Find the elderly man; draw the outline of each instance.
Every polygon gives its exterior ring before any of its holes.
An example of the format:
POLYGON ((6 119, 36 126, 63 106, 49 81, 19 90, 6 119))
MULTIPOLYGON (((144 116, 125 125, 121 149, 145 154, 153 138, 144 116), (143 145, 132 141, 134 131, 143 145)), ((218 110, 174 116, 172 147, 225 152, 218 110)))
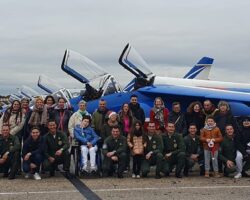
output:
POLYGON ((17 172, 18 162, 20 154, 20 144, 19 140, 16 136, 12 135, 10 135, 10 127, 7 125, 3 125, 0 137, 0 166, 3 170, 4 174, 3 177, 9 177, 9 179, 14 179, 16 175, 17 172), (10 168, 10 172, 9 174, 9 170, 10 168))

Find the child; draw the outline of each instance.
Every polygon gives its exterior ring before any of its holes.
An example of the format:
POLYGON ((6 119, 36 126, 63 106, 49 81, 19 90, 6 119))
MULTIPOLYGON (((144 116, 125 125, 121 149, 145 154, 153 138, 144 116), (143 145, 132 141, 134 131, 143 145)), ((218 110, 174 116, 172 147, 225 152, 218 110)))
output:
POLYGON ((207 117, 205 126, 201 131, 200 140, 203 144, 204 151, 205 167, 205 177, 209 177, 210 163, 211 158, 212 158, 212 162, 214 173, 214 177, 218 178, 220 176, 218 172, 218 152, 220 145, 221 141, 222 143, 223 138, 219 128, 216 125, 214 118, 212 116, 208 116, 210 117, 207 117))
POLYGON ((90 156, 90 172, 92 173, 96 173, 97 168, 96 167, 96 156, 97 146, 97 142, 99 139, 99 138, 90 125, 91 123, 91 117, 87 115, 84 115, 81 124, 76 126, 74 129, 74 136, 76 139, 76 140, 80 142, 81 156, 82 154, 81 164, 82 168, 80 169, 85 173, 89 173, 88 169, 87 171, 87 167, 88 153, 90 156))
POLYGON ((128 135, 127 139, 128 145, 131 150, 131 151, 133 158, 133 171, 132 178, 140 178, 141 164, 144 152, 144 148, 146 147, 146 143, 145 143, 143 130, 142 123, 139 121, 135 121, 129 134, 128 135))

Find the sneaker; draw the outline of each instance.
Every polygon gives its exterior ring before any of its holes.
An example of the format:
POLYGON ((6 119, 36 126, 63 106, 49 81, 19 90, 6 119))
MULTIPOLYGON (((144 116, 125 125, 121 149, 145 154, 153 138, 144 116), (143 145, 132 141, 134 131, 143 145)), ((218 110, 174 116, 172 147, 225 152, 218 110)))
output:
POLYGON ((136 178, 139 179, 140 179, 140 175, 136 175, 136 178))
POLYGON ((132 178, 136 178, 136 175, 134 174, 132 174, 132 178))
POLYGON ((39 174, 40 173, 35 173, 33 176, 34 179, 37 180, 41 180, 41 178, 39 174))
POLYGON ((242 174, 241 173, 237 173, 234 177, 236 179, 238 179, 242 177, 242 174))
POLYGON ((29 179, 30 177, 30 173, 26 173, 24 177, 25 179, 29 179))

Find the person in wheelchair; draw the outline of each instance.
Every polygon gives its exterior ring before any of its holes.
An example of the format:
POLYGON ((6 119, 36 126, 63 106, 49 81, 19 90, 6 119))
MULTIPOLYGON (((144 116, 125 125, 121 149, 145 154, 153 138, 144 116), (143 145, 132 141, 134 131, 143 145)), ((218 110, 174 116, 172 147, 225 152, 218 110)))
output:
POLYGON ((80 158, 81 166, 81 171, 84 173, 90 173, 94 174, 97 172, 96 159, 96 153, 98 148, 97 145, 99 138, 92 127, 90 126, 91 122, 91 117, 87 115, 85 117, 84 115, 80 125, 76 125, 74 129, 74 135, 75 139, 79 142, 81 153, 81 160, 80 158), (88 153, 90 157, 90 170, 88 170, 87 162, 88 160, 88 153))

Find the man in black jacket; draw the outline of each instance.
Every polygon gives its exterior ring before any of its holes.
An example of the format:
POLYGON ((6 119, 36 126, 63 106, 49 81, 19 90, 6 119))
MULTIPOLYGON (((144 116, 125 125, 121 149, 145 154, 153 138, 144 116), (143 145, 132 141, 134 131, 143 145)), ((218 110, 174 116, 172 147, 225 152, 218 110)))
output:
POLYGON ((130 100, 129 107, 131 110, 134 117, 138 120, 142 122, 143 125, 145 121, 145 113, 143 109, 141 108, 139 102, 138 104, 138 99, 137 95, 131 95, 130 100))

